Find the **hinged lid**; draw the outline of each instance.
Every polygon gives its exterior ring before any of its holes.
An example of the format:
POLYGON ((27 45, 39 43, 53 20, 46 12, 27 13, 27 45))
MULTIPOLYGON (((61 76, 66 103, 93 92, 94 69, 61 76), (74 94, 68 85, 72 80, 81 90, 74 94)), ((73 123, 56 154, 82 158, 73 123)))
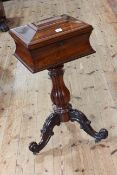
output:
POLYGON ((43 46, 46 44, 49 44, 65 38, 67 38, 71 36, 76 35, 90 31, 91 31, 92 27, 92 26, 85 23, 67 15, 62 15, 60 16, 49 18, 45 20, 39 21, 39 22, 26 25, 15 28, 10 30, 10 33, 14 39, 18 42, 20 42, 26 47, 30 49, 31 49, 43 46))

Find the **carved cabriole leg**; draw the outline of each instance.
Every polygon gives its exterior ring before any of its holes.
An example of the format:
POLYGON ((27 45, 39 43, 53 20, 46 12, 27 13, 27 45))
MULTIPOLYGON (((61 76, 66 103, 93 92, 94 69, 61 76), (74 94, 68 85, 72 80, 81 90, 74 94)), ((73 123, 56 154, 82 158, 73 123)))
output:
POLYGON ((38 144, 35 142, 30 143, 29 147, 30 151, 31 151, 35 154, 40 152, 46 145, 50 139, 52 135, 54 135, 53 129, 56 125, 59 126, 60 124, 60 118, 58 114, 54 113, 52 113, 46 120, 41 131, 41 140, 38 144))
POLYGON ((75 109, 72 109, 69 111, 70 119, 73 123, 75 121, 79 123, 80 124, 80 128, 84 130, 86 133, 95 138, 95 142, 98 142, 102 140, 102 139, 106 139, 108 135, 108 131, 105 129, 101 129, 99 130, 101 131, 97 132, 90 126, 91 122, 91 120, 90 122, 87 118, 82 112, 75 109))

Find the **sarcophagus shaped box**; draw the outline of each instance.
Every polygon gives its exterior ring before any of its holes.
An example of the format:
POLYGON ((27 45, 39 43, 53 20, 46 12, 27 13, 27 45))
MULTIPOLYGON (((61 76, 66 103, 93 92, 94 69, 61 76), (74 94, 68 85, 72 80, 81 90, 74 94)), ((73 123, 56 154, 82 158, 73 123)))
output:
POLYGON ((16 44, 16 48, 15 55, 30 71, 34 73, 45 69, 49 69, 49 68, 81 57, 89 54, 94 53, 94 51, 90 45, 89 40, 90 35, 92 30, 93 29, 91 25, 87 24, 67 15, 63 15, 55 17, 54 17, 44 20, 43 20, 38 23, 34 23, 18 27, 10 30, 10 33, 14 39, 16 44))

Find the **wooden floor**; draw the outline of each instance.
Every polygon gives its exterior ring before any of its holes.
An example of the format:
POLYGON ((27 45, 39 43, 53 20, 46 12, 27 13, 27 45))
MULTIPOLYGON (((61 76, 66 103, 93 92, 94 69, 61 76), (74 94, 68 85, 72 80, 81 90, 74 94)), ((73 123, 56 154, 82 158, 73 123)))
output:
POLYGON ((66 13, 80 19, 93 25, 94 29, 91 38, 91 43, 96 52, 96 54, 65 64, 66 70, 65 78, 66 80, 66 84, 69 88, 71 92, 71 102, 75 108, 77 108, 84 112, 92 122, 93 127, 98 130, 104 127, 108 129, 109 133, 108 139, 97 144, 94 143, 93 139, 84 132, 79 129, 79 124, 75 123, 63 123, 61 126, 54 129, 54 135, 47 146, 39 155, 35 156, 28 150, 28 144, 34 140, 39 141, 40 137, 40 130, 46 118, 52 110, 50 98, 49 97, 51 89, 51 83, 48 78, 47 71, 40 72, 39 74, 31 74, 13 55, 15 48, 14 42, 8 33, 0 33, 0 175, 117 175, 117 0, 48 0, 12 0, 4 3, 7 16, 11 27, 22 25, 55 15, 66 13))

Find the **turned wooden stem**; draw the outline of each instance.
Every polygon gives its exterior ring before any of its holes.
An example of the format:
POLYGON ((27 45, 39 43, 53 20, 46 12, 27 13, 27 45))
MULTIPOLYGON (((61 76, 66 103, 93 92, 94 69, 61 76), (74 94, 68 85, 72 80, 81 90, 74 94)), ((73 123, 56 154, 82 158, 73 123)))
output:
POLYGON ((53 103, 54 107, 54 110, 55 112, 60 114, 60 118, 62 122, 65 122, 69 121, 69 117, 68 113, 69 109, 70 93, 66 86, 65 85, 63 78, 64 72, 63 68, 64 66, 65 65, 62 65, 49 69, 49 75, 51 78, 53 87, 52 88, 51 95, 51 99, 53 103))

